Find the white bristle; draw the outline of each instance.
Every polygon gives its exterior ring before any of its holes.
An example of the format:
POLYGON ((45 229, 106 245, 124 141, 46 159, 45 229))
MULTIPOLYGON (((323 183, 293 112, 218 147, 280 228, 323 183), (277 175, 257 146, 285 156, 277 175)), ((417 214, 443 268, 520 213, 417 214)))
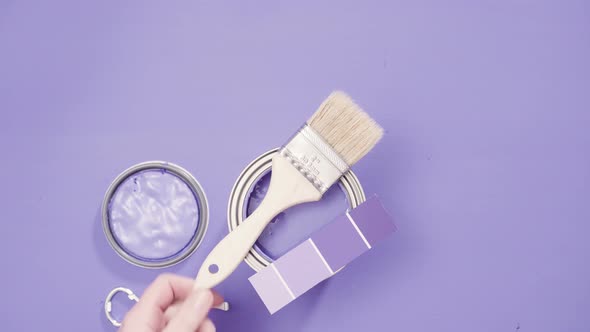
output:
POLYGON ((367 154, 377 143, 383 135, 383 129, 348 96, 342 92, 336 91, 331 94, 321 105, 308 121, 309 126, 321 136, 343 159, 350 167, 367 154))

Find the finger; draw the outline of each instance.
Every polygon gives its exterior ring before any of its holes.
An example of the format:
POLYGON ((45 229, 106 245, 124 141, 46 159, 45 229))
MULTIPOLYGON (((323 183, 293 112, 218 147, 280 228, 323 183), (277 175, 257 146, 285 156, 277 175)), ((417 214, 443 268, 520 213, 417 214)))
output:
POLYGON ((215 332, 216 330, 216 328, 212 321, 208 318, 200 325, 198 332, 215 332))
MULTIPOLYGON (((182 303, 183 302, 179 301, 173 303, 165 310, 164 315, 166 322, 170 321, 178 312, 179 311, 182 304, 182 303)), ((212 293, 214 298, 213 303, 213 307, 216 307, 220 305, 224 302, 224 298, 217 292, 215 290, 211 290, 212 293)))
POLYGON ((179 311, 181 307, 183 302, 176 302, 169 306, 164 313, 165 321, 167 322, 171 320, 179 311))
POLYGON ((183 303, 175 316, 173 316, 164 330, 166 332, 193 332, 197 330, 206 317, 213 304, 213 293, 207 289, 198 289, 190 294, 183 303))
POLYGON ((142 306, 137 302, 127 313, 124 318, 120 331, 143 331, 160 329, 162 327, 161 312, 158 308, 154 307, 146 306, 142 306))
POLYGON ((146 289, 139 302, 141 307, 152 308, 156 307, 163 312, 168 306, 177 301, 181 301, 187 298, 192 291, 194 283, 194 279, 192 279, 171 274, 162 274, 146 289))
POLYGON ((213 302, 213 306, 216 306, 220 305, 224 302, 224 298, 217 292, 216 291, 211 289, 211 290, 213 294, 214 300, 213 302))

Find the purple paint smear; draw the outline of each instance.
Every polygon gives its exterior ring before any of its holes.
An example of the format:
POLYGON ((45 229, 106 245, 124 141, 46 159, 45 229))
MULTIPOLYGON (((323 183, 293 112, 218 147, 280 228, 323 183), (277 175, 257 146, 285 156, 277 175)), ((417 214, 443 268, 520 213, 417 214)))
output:
POLYGON ((110 202, 109 213, 110 227, 117 242, 129 253, 137 258, 151 260, 163 259, 179 253, 191 240, 194 235, 199 223, 199 208, 195 196, 187 184, 176 176, 161 170, 150 170, 137 173, 129 177, 117 188, 110 202))
MULTIPOLYGON (((340 187, 335 185, 330 188, 323 196, 321 200, 317 202, 308 203, 295 206, 283 212, 273 219, 260 236, 256 244, 257 248, 265 255, 274 260, 307 239, 315 231, 331 221, 334 217, 344 212, 349 206, 347 195, 340 187)), ((250 215, 259 206, 266 194, 271 176, 271 171, 261 177, 254 186, 247 203, 247 215, 250 215)))

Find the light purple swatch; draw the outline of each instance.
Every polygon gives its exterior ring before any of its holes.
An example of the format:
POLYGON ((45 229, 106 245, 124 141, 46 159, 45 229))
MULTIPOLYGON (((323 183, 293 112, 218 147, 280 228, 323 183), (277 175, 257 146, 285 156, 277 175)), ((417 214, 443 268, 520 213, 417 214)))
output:
POLYGON ((249 278, 250 282, 264 302, 264 303, 271 314, 275 312, 294 299, 290 294, 277 273, 272 267, 268 267, 249 278))
POLYGON ((318 252, 314 247, 310 240, 304 242, 277 260, 274 265, 280 273, 290 289, 297 298, 318 283, 332 275, 332 271, 326 266, 318 252))

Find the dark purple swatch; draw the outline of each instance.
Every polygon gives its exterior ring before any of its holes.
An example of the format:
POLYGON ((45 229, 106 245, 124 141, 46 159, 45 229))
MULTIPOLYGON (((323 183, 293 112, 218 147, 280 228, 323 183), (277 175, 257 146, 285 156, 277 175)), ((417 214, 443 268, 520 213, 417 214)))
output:
POLYGON ((352 210, 349 214, 355 222, 362 233, 371 246, 372 246, 383 239, 396 230, 396 228, 390 216, 383 207, 377 196, 373 196, 357 208, 352 210))

